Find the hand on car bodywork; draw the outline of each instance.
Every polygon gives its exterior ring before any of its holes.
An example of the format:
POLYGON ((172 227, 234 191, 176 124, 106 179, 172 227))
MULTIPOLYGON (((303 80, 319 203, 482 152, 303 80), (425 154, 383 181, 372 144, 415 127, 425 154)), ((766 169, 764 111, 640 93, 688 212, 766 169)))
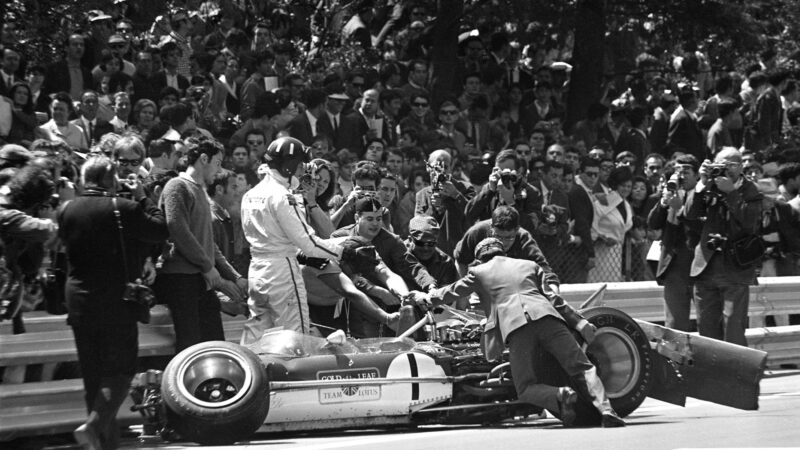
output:
POLYGON ((407 295, 405 296, 404 300, 412 302, 425 310, 432 309, 433 305, 429 294, 418 291, 412 291, 407 295))

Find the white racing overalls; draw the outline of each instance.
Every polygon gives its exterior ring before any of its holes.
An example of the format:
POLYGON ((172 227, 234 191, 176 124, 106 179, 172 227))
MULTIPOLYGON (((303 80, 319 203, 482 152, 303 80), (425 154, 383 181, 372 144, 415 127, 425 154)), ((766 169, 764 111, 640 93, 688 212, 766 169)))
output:
POLYGON ((248 277, 250 318, 246 321, 240 343, 246 345, 258 340, 267 329, 279 327, 307 334, 311 331, 305 287, 296 255, 298 248, 307 256, 337 260, 341 257, 342 247, 332 241, 320 239, 306 221, 302 208, 288 189, 289 181, 272 169, 261 182, 243 196, 241 208, 241 218, 244 234, 250 245, 251 259, 248 277))

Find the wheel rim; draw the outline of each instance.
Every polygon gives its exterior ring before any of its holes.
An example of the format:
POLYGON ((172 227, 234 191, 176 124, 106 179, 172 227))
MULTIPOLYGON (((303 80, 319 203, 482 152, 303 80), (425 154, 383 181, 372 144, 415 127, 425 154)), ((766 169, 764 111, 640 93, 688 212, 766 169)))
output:
POLYGON ((216 349, 196 354, 184 361, 177 370, 178 389, 185 398, 195 404, 209 408, 221 408, 226 407, 236 402, 246 394, 251 387, 253 375, 243 357, 237 353, 224 349, 216 349))
POLYGON ((595 340, 586 349, 587 354, 591 355, 592 360, 597 368, 598 374, 602 380, 608 397, 612 399, 625 396, 636 386, 641 368, 641 359, 637 347, 631 338, 624 332, 615 328, 606 327, 598 329, 595 340))

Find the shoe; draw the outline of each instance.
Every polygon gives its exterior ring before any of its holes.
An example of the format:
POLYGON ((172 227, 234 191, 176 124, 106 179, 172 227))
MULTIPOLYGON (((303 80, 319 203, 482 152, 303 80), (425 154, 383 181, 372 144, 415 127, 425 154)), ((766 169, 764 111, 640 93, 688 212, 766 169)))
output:
POLYGON ((99 437, 91 427, 86 424, 83 424, 73 431, 73 435, 77 443, 85 450, 102 450, 99 437))
POLYGON ((626 425, 625 421, 621 418, 613 411, 608 411, 602 413, 601 423, 603 428, 625 427, 626 425))
POLYGON ((560 387, 557 393, 557 397, 559 408, 560 418, 564 427, 570 427, 574 425, 576 418, 575 404, 577 403, 577 394, 571 387, 560 387))

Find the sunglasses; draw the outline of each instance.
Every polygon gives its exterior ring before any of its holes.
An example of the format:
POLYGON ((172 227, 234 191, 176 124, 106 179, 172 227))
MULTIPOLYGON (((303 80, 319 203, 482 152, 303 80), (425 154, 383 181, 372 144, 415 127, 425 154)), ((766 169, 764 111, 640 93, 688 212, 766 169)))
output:
POLYGON ((456 115, 459 113, 458 110, 443 110, 439 113, 441 114, 446 115, 456 115))
POLYGON ((119 158, 117 161, 120 166, 136 166, 141 164, 141 159, 127 159, 119 158))
POLYGON ((358 88, 360 88, 364 86, 364 83, 351 83, 352 86, 358 88))
POLYGON ((110 44, 109 47, 113 49, 121 49, 125 47, 125 44, 110 44))
POLYGON ((428 107, 428 103, 416 102, 415 102, 411 104, 415 107, 428 107))
POLYGON ((423 241, 414 239, 413 241, 416 246, 433 248, 438 244, 434 241, 423 241))

